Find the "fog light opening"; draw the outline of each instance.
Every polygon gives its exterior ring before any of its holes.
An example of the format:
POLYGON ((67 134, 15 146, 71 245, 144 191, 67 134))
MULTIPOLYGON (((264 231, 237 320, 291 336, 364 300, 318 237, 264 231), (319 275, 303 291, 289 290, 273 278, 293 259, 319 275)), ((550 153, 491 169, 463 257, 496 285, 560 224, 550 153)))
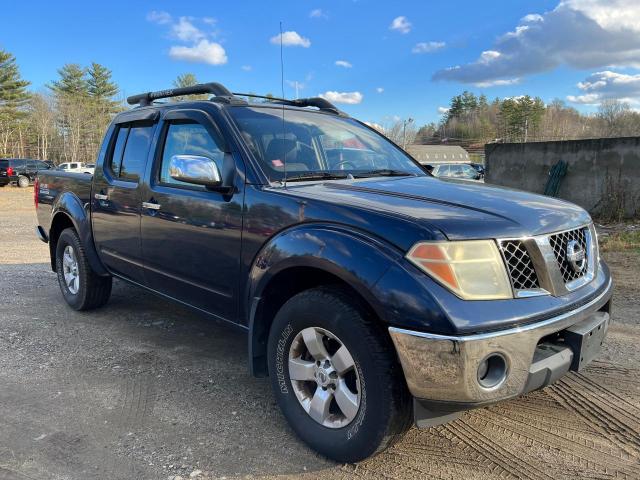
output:
POLYGON ((484 358, 478 366, 477 378, 480 385, 485 388, 493 388, 501 384, 505 379, 507 375, 507 364, 504 356, 498 353, 493 353, 484 358))

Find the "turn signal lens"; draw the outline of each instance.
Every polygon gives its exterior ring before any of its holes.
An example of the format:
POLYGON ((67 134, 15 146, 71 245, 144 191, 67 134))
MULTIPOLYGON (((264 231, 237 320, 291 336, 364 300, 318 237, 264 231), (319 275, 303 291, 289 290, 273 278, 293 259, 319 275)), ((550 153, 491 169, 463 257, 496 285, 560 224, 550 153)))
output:
POLYGON ((406 256, 406 258, 462 299, 471 300, 488 300, 513 298, 512 289, 503 260, 495 242, 491 240, 474 240, 470 241, 446 242, 420 242, 413 246, 406 256))

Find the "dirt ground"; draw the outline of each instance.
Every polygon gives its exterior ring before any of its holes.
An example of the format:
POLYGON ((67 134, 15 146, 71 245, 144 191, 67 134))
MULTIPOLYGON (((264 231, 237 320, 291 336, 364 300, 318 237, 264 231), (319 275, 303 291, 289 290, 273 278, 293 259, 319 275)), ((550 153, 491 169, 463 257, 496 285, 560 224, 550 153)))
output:
POLYGON ((616 281, 614 322, 600 357, 582 373, 569 375, 555 385, 512 401, 468 413, 451 424, 426 430, 411 429, 405 439, 388 451, 360 465, 336 465, 314 453, 298 441, 277 409, 267 379, 253 379, 247 372, 246 336, 198 317, 187 310, 117 281, 110 304, 94 313, 76 313, 65 306, 48 263, 47 247, 34 236, 35 217, 31 190, 0 188, 0 479, 60 479, 281 478, 483 479, 488 478, 563 479, 575 478, 640 478, 640 252, 606 253, 616 281))

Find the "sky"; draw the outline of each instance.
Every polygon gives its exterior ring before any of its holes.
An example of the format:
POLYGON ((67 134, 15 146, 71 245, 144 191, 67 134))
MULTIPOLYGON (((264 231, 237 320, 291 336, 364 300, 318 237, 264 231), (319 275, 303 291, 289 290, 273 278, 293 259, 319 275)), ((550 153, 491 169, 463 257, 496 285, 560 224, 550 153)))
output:
POLYGON ((411 117, 420 125, 440 119, 452 97, 466 89, 493 99, 530 94, 549 102, 558 98, 584 112, 594 112, 601 101, 614 98, 628 102, 632 108, 640 108, 640 1, 636 0, 442 1, 305 0, 287 1, 130 1, 112 0, 108 2, 26 0, 4 4, 0 24, 0 47, 15 55, 23 77, 31 82, 31 89, 38 92, 57 77, 57 70, 66 63, 89 64, 96 61, 110 68, 123 96, 168 88, 179 74, 193 72, 201 82, 219 81, 233 91, 282 95, 280 60, 280 22, 283 30, 284 94, 287 98, 323 96, 359 119, 384 125, 411 117))

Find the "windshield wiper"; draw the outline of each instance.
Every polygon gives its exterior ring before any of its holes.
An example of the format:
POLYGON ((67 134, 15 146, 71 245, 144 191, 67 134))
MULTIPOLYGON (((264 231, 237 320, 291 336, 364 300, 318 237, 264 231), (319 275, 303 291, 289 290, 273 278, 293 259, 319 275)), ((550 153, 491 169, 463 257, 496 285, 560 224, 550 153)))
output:
POLYGON ((344 174, 328 172, 306 172, 302 173, 293 175, 287 175, 286 180, 289 181, 296 181, 319 180, 331 180, 344 179, 348 178, 348 174, 344 174))
POLYGON ((415 173, 408 172, 400 170, 388 169, 377 169, 366 172, 354 174, 357 177, 380 176, 416 176, 415 173))

